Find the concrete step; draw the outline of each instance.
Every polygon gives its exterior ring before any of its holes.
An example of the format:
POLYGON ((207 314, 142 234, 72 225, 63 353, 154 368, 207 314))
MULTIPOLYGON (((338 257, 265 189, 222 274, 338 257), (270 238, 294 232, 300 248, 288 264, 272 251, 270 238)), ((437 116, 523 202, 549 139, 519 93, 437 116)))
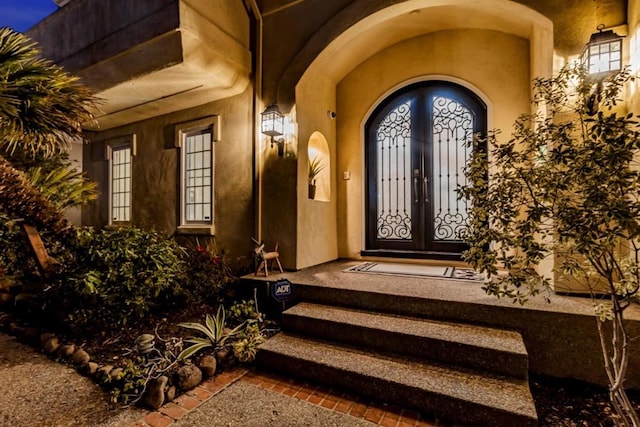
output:
POLYGON ((398 316, 303 302, 296 305, 283 313, 283 329, 296 334, 316 337, 389 353, 393 353, 475 369, 481 372, 489 372, 524 379, 528 378, 528 357, 521 335, 516 332, 479 326, 398 316))
POLYGON ((430 414, 450 422, 461 423, 467 426, 518 427, 537 426, 537 417, 534 404, 526 380, 486 375, 453 369, 434 364, 428 364, 413 360, 376 354, 344 345, 337 345, 314 339, 304 338, 282 332, 261 345, 256 362, 261 367, 327 385, 350 390, 373 399, 430 414))

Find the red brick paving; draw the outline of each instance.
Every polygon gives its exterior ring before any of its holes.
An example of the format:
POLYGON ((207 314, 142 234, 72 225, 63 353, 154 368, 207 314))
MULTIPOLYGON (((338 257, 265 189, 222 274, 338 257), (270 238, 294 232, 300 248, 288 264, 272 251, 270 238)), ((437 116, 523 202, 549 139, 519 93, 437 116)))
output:
POLYGON ((353 395, 332 389, 286 378, 281 378, 271 374, 259 371, 248 371, 244 369, 234 369, 204 381, 201 385, 161 407, 158 411, 147 414, 144 419, 136 422, 130 427, 167 427, 204 403, 237 380, 242 380, 262 388, 292 397, 331 410, 356 417, 384 427, 433 427, 444 426, 435 420, 424 418, 417 412, 375 403, 353 395))

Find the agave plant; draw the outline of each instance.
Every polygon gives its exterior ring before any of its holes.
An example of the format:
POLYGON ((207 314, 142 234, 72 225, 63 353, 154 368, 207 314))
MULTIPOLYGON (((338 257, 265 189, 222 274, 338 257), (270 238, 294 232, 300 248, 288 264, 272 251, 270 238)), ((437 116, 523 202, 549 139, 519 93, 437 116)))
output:
POLYGON ((206 315, 204 324, 191 322, 181 323, 178 326, 198 331, 205 335, 205 337, 191 337, 186 339, 185 342, 192 344, 181 352, 178 356, 178 360, 182 360, 192 356, 203 349, 211 347, 216 351, 224 348, 228 339, 240 333, 245 326, 245 322, 237 326, 233 329, 229 331, 225 331, 225 314, 224 307, 220 304, 215 318, 208 314, 206 315))

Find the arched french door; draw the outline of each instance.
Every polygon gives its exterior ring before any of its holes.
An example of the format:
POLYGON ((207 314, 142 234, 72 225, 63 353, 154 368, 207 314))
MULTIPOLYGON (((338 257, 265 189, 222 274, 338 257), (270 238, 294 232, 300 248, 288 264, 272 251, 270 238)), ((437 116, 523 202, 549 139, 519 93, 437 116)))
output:
POLYGON ((388 97, 373 113, 367 122, 365 151, 367 180, 366 203, 366 255, 387 255, 429 258, 458 258, 466 246, 460 235, 467 225, 467 202, 457 198, 457 186, 466 182, 463 169, 470 158, 471 150, 468 143, 476 132, 486 132, 486 105, 474 93, 459 85, 442 81, 426 81, 407 86, 388 97))

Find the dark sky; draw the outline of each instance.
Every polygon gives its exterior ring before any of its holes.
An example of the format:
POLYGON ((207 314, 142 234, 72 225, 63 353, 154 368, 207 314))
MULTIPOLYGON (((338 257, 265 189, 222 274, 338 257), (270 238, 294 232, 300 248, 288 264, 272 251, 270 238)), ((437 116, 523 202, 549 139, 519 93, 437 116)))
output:
POLYGON ((22 33, 53 12, 58 8, 53 0, 0 0, 0 27, 4 27, 8 26, 22 33))

